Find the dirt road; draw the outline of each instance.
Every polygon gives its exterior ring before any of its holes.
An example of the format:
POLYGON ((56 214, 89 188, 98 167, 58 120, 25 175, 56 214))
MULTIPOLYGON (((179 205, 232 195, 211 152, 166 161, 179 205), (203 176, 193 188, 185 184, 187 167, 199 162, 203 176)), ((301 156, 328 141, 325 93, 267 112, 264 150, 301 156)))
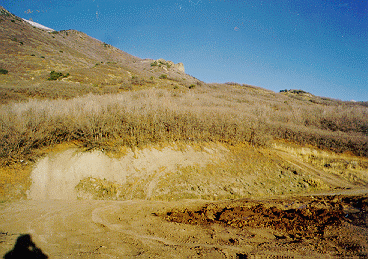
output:
MULTIPOLYGON (((225 258, 229 255, 234 254, 238 251, 243 252, 246 247, 240 248, 226 243, 228 242, 219 243, 211 238, 211 231, 195 226, 185 226, 176 223, 172 223, 152 214, 171 209, 178 204, 161 202, 131 201, 122 202, 96 201, 61 201, 52 200, 48 201, 26 201, 1 205, 0 228, 1 232, 0 241, 0 254, 4 254, 12 248, 18 236, 27 233, 31 235, 36 245, 51 258, 131 258, 135 257, 148 258, 185 258, 198 256, 199 252, 218 258, 225 258)), ((187 205, 196 204, 201 204, 202 202, 189 201, 187 205)), ((220 231, 230 232, 224 228, 220 231)))
POLYGON ((69 201, 57 200, 35 201, 23 201, 0 204, 0 254, 4 254, 12 249, 18 237, 23 234, 30 234, 34 243, 50 258, 263 258, 267 256, 289 256, 289 258, 326 258, 346 256, 357 257, 368 256, 368 219, 366 215, 368 208, 368 195, 350 196, 290 197, 286 198, 213 202, 197 200, 174 202, 144 201, 89 201, 79 200, 69 201), (293 218, 298 219, 299 225, 293 224, 293 218))

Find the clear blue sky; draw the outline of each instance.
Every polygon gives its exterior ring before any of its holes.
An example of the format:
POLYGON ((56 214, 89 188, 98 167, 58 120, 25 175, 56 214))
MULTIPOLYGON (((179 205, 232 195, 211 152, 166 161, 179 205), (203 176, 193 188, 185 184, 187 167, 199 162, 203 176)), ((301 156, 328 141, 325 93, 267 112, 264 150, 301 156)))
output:
POLYGON ((349 0, 277 0, 273 1, 251 0, 170 0, 163 1, 153 0, 118 0, 0 0, 0 4, 11 12, 23 18, 30 19, 56 30, 76 29, 140 58, 164 59, 184 63, 187 73, 206 82, 236 82, 260 86, 277 92, 282 89, 302 89, 316 95, 346 100, 368 101, 368 0, 359 1, 349 0))

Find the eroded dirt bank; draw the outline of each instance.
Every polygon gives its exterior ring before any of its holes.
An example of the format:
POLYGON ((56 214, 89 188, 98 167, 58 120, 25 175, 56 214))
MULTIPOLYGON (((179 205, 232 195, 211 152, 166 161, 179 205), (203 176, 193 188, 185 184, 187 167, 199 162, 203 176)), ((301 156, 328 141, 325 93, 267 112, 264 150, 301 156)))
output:
POLYGON ((50 258, 265 258, 278 256, 282 258, 368 258, 368 218, 367 159, 340 154, 336 154, 296 147, 255 148, 248 145, 229 146, 214 143, 207 145, 177 145, 130 150, 113 157, 103 151, 82 152, 74 147, 48 153, 35 164, 30 174, 31 185, 24 200, 8 200, 0 204, 0 256, 12 249, 18 237, 24 234, 30 234, 34 243, 50 258))
POLYGON ((368 186, 368 159, 307 148, 280 144, 266 148, 255 147, 246 144, 230 145, 222 143, 174 143, 163 146, 154 146, 138 149, 126 149, 112 154, 103 150, 85 151, 74 145, 58 146, 44 152, 41 158, 30 165, 22 160, 16 161, 10 166, 0 168, 0 201, 23 199, 41 200, 46 199, 66 199, 70 200, 81 199, 126 200, 136 199, 159 200, 203 199, 208 200, 234 199, 285 194, 300 194, 339 189, 354 189, 368 186))
POLYGON ((350 158, 355 166, 349 175, 354 175, 353 181, 348 180, 338 173, 325 171, 325 166, 321 168, 305 161, 285 150, 256 148, 249 145, 236 145, 212 144, 192 145, 179 145, 175 144, 164 147, 153 147, 136 150, 128 150, 116 157, 110 156, 103 151, 84 152, 76 148, 71 148, 56 152, 50 152, 36 163, 30 175, 31 185, 26 197, 33 200, 52 199, 66 199, 70 200, 81 199, 129 200, 134 199, 161 200, 202 199, 212 200, 233 199, 248 197, 311 192, 319 190, 342 189, 360 187, 368 183, 368 176, 364 171, 368 166, 368 161, 358 163, 350 158))
POLYGON ((147 199, 151 198, 159 183, 164 180, 167 174, 192 165, 202 167, 214 161, 222 158, 227 151, 224 147, 212 145, 207 147, 202 150, 195 150, 193 147, 187 146, 182 151, 176 146, 160 148, 148 148, 140 150, 127 150, 125 154, 118 158, 110 157, 102 151, 83 152, 75 148, 48 154, 37 162, 31 174, 32 185, 27 195, 29 199, 39 200, 46 199, 63 199, 74 200, 78 198, 89 199, 113 199, 123 200, 135 198, 147 199))

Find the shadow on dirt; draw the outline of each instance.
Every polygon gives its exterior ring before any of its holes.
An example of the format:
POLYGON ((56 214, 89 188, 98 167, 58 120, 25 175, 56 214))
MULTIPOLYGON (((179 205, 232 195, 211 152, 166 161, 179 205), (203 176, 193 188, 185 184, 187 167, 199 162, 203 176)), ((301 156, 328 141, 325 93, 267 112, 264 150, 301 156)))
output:
POLYGON ((10 251, 2 258, 7 259, 18 259, 22 258, 33 259, 44 259, 48 258, 48 256, 44 254, 40 248, 38 248, 32 240, 31 236, 29 234, 25 234, 18 237, 18 238, 15 245, 14 246, 13 250, 10 251))

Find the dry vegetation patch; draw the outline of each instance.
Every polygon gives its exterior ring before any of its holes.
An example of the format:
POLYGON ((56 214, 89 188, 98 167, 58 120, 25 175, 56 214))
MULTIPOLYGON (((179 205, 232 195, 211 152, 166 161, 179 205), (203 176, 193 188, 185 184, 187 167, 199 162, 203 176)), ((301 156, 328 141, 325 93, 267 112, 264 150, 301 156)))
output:
POLYGON ((217 142, 233 144, 247 143, 257 146, 268 146, 275 137, 290 140, 303 144, 307 144, 340 152, 347 151, 366 157, 368 150, 368 136, 366 130, 368 124, 367 107, 356 105, 338 104, 334 106, 308 105, 287 99, 281 95, 266 92, 247 86, 211 85, 185 91, 170 89, 147 89, 136 91, 127 91, 119 94, 97 95, 92 94, 67 100, 31 100, 21 103, 11 103, 1 106, 0 117, 0 155, 2 160, 32 158, 32 152, 42 147, 70 141, 78 141, 90 149, 114 149, 111 143, 131 148, 152 144, 182 141, 190 143, 204 143, 217 142), (335 128, 326 128, 324 122, 327 118, 335 123, 335 128))
POLYGON ((280 142, 273 145, 276 149, 285 151, 312 165, 320 170, 330 174, 335 175, 347 180, 352 183, 359 185, 367 186, 368 182, 368 159, 363 157, 357 157, 349 153, 349 152, 341 154, 332 152, 327 150, 322 150, 310 147, 304 147, 288 145, 283 144, 280 142))

